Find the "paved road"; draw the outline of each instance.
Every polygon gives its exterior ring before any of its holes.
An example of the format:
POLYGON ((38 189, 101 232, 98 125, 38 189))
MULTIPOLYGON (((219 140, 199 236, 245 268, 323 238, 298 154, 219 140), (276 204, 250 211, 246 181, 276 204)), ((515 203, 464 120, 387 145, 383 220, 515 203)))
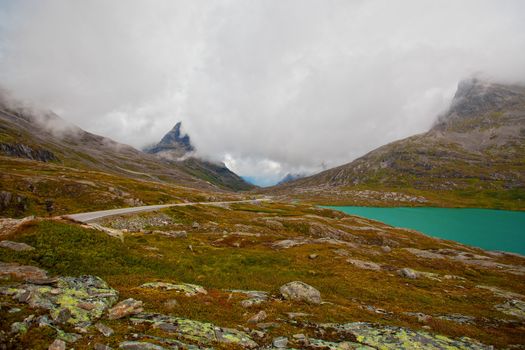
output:
POLYGON ((270 198, 263 198, 259 199, 245 200, 234 201, 212 202, 203 202, 181 203, 173 204, 155 205, 135 207, 124 208, 98 211, 74 214, 66 215, 64 216, 77 221, 86 223, 92 221, 106 217, 124 214, 152 211, 165 208, 177 206, 204 205, 219 205, 223 204, 246 203, 254 203, 264 201, 268 201, 270 198))

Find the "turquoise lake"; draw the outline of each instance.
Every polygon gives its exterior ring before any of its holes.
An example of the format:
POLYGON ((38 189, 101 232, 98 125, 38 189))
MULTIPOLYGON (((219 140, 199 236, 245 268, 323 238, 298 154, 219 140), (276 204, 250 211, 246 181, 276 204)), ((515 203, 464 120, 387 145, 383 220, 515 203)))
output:
POLYGON ((393 208, 371 207, 337 206, 330 206, 329 208, 383 222, 393 226, 413 229, 431 236, 455 241, 489 250, 499 250, 519 253, 525 255, 525 212, 481 209, 445 208, 415 208, 401 207, 393 208))

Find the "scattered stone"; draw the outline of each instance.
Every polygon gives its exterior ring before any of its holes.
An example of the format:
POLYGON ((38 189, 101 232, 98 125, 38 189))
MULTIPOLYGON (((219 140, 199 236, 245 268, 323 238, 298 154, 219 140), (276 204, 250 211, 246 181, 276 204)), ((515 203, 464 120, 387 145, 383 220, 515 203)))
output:
POLYGON ((440 315, 435 318, 437 318, 453 322, 460 324, 474 324, 475 322, 475 318, 476 317, 459 314, 451 314, 447 315, 440 315))
POLYGON ((289 338, 281 336, 283 337, 278 337, 273 339, 272 343, 274 347, 279 348, 286 348, 286 347, 288 343, 288 339, 289 338))
POLYGON ((267 318, 267 313, 263 310, 261 310, 255 315, 251 317, 248 321, 248 323, 259 323, 263 321, 267 318))
POLYGON ((512 300, 508 300, 502 304, 496 305, 496 309, 508 315, 514 316, 519 318, 521 319, 525 319, 525 302, 521 300, 515 299, 510 299, 512 300))
MULTIPOLYGON (((380 349, 389 350, 406 349, 408 343, 411 349, 427 349, 488 350, 492 350, 493 346, 487 346, 469 338, 452 339, 441 335, 436 335, 423 331, 417 331, 401 327, 377 325, 364 322, 356 322, 344 324, 322 324, 318 326, 322 329, 327 329, 334 330, 342 335, 352 334, 360 344, 372 347, 363 349, 380 349)), ((311 338, 310 343, 316 343, 311 338)))
POLYGON ((241 305, 245 308, 248 308, 253 306, 262 304, 268 300, 268 293, 263 291, 259 291, 239 290, 228 290, 228 292, 234 293, 243 294, 249 297, 249 299, 244 299, 246 300, 241 301, 241 305))
POLYGON ((44 270, 37 267, 32 266, 20 265, 16 263, 6 263, 0 262, 0 276, 13 276, 17 278, 25 280, 36 279, 47 279, 47 272, 44 270))
POLYGON ((198 229, 200 228, 200 224, 197 222, 193 222, 192 224, 192 228, 194 229, 198 229))
POLYGON ((392 250, 390 246, 386 245, 387 246, 382 246, 381 249, 384 253, 390 253, 392 250))
POLYGON ((94 346, 94 350, 112 350, 112 348, 104 344, 98 343, 97 342, 94 346))
POLYGON ((303 344, 307 344, 308 342, 308 337, 303 334, 295 334, 291 337, 293 337, 293 339, 303 344))
POLYGON ((494 295, 502 298, 511 299, 521 299, 525 298, 525 296, 521 294, 509 291, 504 290, 496 287, 490 286, 481 285, 477 285, 476 288, 485 289, 491 291, 494 295))
POLYGON ((23 311, 19 308, 13 307, 14 308, 10 308, 8 311, 8 313, 12 314, 13 313, 17 313, 23 311))
POLYGON ((330 350, 373 350, 377 349, 365 345, 349 341, 333 342, 328 341, 319 339, 315 339, 309 338, 307 344, 309 349, 330 350))
POLYGON ((132 298, 127 299, 120 302, 108 311, 108 318, 112 320, 122 318, 128 316, 137 314, 143 311, 143 302, 136 300, 132 298))
POLYGON ((299 312, 288 312, 285 314, 289 317, 287 318, 293 319, 300 318, 304 317, 311 316, 311 314, 299 312))
POLYGON ((175 284, 163 282, 150 282, 142 285, 141 284, 141 288, 150 288, 163 289, 168 291, 172 290, 183 293, 188 297, 197 295, 198 294, 207 294, 207 291, 201 286, 187 283, 175 284))
POLYGON ((420 276, 418 274, 415 270, 408 268, 403 268, 399 270, 398 271, 398 275, 402 277, 412 279, 416 279, 420 276))
POLYGON ((297 301, 302 301, 313 304, 321 304, 321 299, 320 292, 313 287, 303 282, 299 281, 293 281, 295 282, 290 282, 280 287, 280 292, 283 297, 288 300, 297 301))
POLYGON ((48 347, 48 350, 65 350, 66 348, 66 344, 63 340, 57 339, 55 339, 53 343, 48 347))
POLYGON ((114 334, 114 330, 111 328, 99 322, 95 324, 96 329, 106 337, 109 337, 114 334))
POLYGON ((160 314, 142 313, 131 318, 132 322, 137 323, 149 323, 154 327, 162 330, 168 333, 172 333, 186 340, 206 344, 211 344, 215 342, 226 344, 235 344, 245 348, 253 348, 258 346, 247 333, 234 329, 217 327, 213 324, 160 314))
POLYGON ((161 346, 146 342, 132 341, 126 341, 119 344, 119 348, 121 349, 128 350, 164 350, 165 348, 161 346))
POLYGON ((0 247, 9 249, 17 251, 28 251, 36 249, 25 243, 9 241, 7 240, 2 240, 4 241, 0 241, 0 247))
POLYGON ((360 260, 356 259, 347 259, 346 261, 356 267, 363 269, 371 270, 376 271, 380 271, 382 267, 378 264, 373 262, 360 260))
POLYGON ((416 317, 419 323, 428 323, 432 318, 432 316, 419 312, 404 312, 403 314, 414 317, 416 317))
POLYGON ((308 256, 310 260, 311 258, 312 260, 317 258, 318 256, 318 254, 311 254, 308 256))
POLYGON ((265 329, 275 328, 279 327, 279 324, 275 322, 262 322, 264 323, 259 323, 255 326, 258 327, 256 328, 263 329, 267 330, 265 329))

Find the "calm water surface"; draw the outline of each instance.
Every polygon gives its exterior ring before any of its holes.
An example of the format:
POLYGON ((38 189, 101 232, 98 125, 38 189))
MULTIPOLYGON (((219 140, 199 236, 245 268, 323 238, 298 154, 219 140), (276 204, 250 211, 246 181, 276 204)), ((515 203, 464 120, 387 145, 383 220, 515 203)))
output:
POLYGON ((490 250, 500 250, 519 253, 525 255, 525 212, 481 209, 435 208, 392 208, 370 207, 340 206, 327 207, 347 213, 381 221, 394 226, 414 229, 434 237, 452 240, 490 250))

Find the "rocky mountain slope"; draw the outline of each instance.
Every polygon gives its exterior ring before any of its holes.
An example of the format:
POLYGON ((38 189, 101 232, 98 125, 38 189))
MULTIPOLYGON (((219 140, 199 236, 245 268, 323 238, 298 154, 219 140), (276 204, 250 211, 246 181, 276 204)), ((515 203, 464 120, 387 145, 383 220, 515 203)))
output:
POLYGON ((410 203, 424 203, 428 205, 469 205, 525 209, 525 87, 504 85, 471 79, 461 82, 448 112, 440 117, 428 132, 397 141, 381 147, 350 163, 271 189, 275 193, 287 194, 324 202, 389 204, 410 203))
POLYGON ((219 187, 192 174, 193 170, 181 163, 168 164, 154 156, 104 137, 92 134, 66 122, 53 113, 37 111, 21 106, 0 97, 0 215, 24 215, 49 212, 57 213, 74 212, 81 208, 104 209, 119 206, 133 206, 149 203, 154 204, 171 200, 178 201, 181 197, 206 199, 207 197, 232 196, 224 191, 223 186, 219 187))
POLYGON ((207 161, 194 156, 194 147, 191 143, 190 136, 181 132, 181 122, 178 122, 161 140, 158 144, 147 147, 143 151, 154 155, 166 162, 178 166, 182 166, 187 172, 196 177, 211 183, 225 189, 238 190, 249 190, 255 187, 247 182, 227 168, 224 164, 207 161))
POLYGON ((377 222, 307 205, 265 202, 209 206, 174 207, 157 212, 106 218, 96 224, 79 224, 62 219, 0 220, 0 346, 9 349, 52 349, 134 349, 151 350, 174 349, 367 349, 454 349, 458 350, 521 349, 525 344, 525 258, 514 254, 488 251, 426 236, 410 230, 396 228, 377 222))

